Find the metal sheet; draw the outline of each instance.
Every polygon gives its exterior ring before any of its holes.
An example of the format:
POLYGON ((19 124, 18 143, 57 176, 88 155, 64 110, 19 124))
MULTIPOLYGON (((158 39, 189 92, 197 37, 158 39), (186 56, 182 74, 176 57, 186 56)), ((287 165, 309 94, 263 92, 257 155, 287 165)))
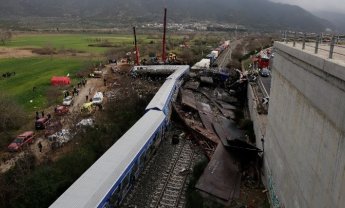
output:
POLYGON ((204 126, 207 130, 213 133, 215 133, 213 129, 213 125, 212 124, 214 121, 214 116, 212 114, 201 111, 199 111, 199 115, 204 126))
POLYGON ((223 200, 228 201, 232 200, 238 194, 235 194, 239 192, 240 187, 239 185, 241 180, 241 176, 240 171, 237 164, 235 160, 230 153, 226 151, 222 144, 218 144, 217 148, 211 160, 198 181, 196 185, 196 188, 211 195, 215 196, 223 200))
POLYGON ((223 108, 227 110, 236 110, 237 109, 236 106, 226 103, 222 101, 217 100, 216 102, 223 108))
POLYGON ((255 145, 250 144, 245 141, 244 132, 236 127, 236 125, 234 122, 223 117, 218 118, 219 122, 220 123, 213 123, 213 127, 214 127, 216 133, 225 147, 239 150, 244 151, 257 152, 261 152, 261 150, 254 146, 255 145))
POLYGON ((232 121, 223 117, 219 117, 218 121, 220 122, 218 123, 214 123, 214 128, 219 138, 220 138, 224 145, 228 146, 228 142, 226 142, 224 141, 229 141, 237 139, 240 139, 244 137, 244 132, 241 130, 237 128, 236 124, 232 121))
POLYGON ((204 103, 200 102, 198 102, 197 105, 197 109, 200 111, 207 113, 212 113, 212 110, 209 104, 204 103))
POLYGON ((235 115, 233 111, 224 109, 224 108, 219 107, 219 109, 223 115, 227 118, 229 118, 233 120, 235 119, 235 115))
POLYGON ((212 77, 208 77, 202 76, 201 78, 200 76, 200 81, 204 83, 213 84, 213 80, 212 77))
POLYGON ((184 86, 185 89, 189 89, 196 90, 199 88, 200 82, 194 81, 196 82, 190 81, 188 81, 184 86))
POLYGON ((182 105, 187 106, 196 110, 197 110, 196 102, 194 94, 191 91, 187 90, 181 90, 181 97, 182 95, 181 103, 182 105))
POLYGON ((226 95, 222 95, 222 101, 229 103, 236 104, 234 103, 238 103, 238 99, 234 97, 226 95))

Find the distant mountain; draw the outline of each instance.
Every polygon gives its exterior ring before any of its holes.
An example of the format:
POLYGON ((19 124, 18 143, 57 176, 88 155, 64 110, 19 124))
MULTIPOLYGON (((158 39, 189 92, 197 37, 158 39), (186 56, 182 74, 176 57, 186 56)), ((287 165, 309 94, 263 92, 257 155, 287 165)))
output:
POLYGON ((326 27, 325 21, 319 18, 299 7, 278 3, 274 3, 267 0, 163 0, 165 1, 157 0, 9 0, 0 0, 0 18, 11 19, 22 18, 35 18, 39 17, 41 21, 52 17, 59 17, 68 18, 72 21, 78 20, 87 21, 110 21, 114 23, 127 23, 129 24, 147 22, 161 22, 162 12, 162 7, 167 7, 169 21, 180 22, 185 22, 206 21, 224 23, 234 23, 256 28, 269 29, 291 29, 313 31, 323 31, 326 27))
POLYGON ((345 33, 345 15, 344 13, 340 13, 328 11, 317 11, 312 13, 316 14, 315 15, 319 17, 327 20, 332 23, 335 27, 335 29, 339 32, 345 33))

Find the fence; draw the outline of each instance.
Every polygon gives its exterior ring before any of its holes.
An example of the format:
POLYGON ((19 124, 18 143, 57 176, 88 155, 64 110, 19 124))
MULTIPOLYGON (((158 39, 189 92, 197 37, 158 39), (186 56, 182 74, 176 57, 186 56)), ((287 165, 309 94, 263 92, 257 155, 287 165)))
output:
POLYGON ((285 31, 283 32, 282 33, 282 42, 288 43, 291 42, 293 43, 293 47, 296 47, 296 43, 298 42, 302 43, 302 50, 305 50, 307 46, 308 47, 314 48, 314 53, 318 55, 319 51, 324 51, 328 53, 328 58, 332 59, 335 53, 336 54, 342 56, 345 58, 345 35, 333 35, 327 34, 305 33, 299 32, 285 31), (339 51, 335 51, 336 48, 340 50, 343 50, 343 52, 339 51), (322 46, 326 45, 328 47, 320 47, 322 44, 322 46))

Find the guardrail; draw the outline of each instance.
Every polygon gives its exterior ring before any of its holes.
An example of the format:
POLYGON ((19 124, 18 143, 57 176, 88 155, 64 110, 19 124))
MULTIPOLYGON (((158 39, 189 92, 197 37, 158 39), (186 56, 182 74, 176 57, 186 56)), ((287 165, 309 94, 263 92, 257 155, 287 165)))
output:
POLYGON ((302 43, 302 50, 306 49, 306 47, 309 47, 314 48, 314 54, 318 54, 320 50, 328 52, 328 57, 329 59, 333 59, 334 54, 340 55, 345 57, 345 35, 335 35, 320 33, 322 34, 310 33, 295 32, 289 31, 284 31, 283 33, 282 31, 282 36, 281 41, 287 43, 291 42, 293 43, 293 47, 297 47, 296 46, 297 41, 302 43), (344 52, 339 52, 334 50, 337 48, 341 48, 344 49, 344 52), (323 45, 325 44, 329 46, 329 48, 320 47, 321 43, 323 45))

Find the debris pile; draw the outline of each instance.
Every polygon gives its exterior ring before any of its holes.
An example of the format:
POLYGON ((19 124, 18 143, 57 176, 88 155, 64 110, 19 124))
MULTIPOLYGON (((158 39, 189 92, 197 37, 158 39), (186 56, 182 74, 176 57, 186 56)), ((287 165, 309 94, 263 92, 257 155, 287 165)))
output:
POLYGON ((186 81, 180 90, 178 99, 173 104, 174 109, 178 117, 189 130, 193 136, 195 140, 203 150, 210 160, 209 164, 196 186, 198 190, 202 191, 203 195, 208 195, 215 196, 226 204, 232 201, 233 198, 239 197, 242 173, 247 171, 247 164, 257 161, 257 157, 261 151, 249 139, 244 130, 239 127, 239 119, 236 115, 243 110, 244 106, 245 94, 248 81, 246 75, 242 74, 239 70, 209 70, 205 71, 192 73, 186 81))

